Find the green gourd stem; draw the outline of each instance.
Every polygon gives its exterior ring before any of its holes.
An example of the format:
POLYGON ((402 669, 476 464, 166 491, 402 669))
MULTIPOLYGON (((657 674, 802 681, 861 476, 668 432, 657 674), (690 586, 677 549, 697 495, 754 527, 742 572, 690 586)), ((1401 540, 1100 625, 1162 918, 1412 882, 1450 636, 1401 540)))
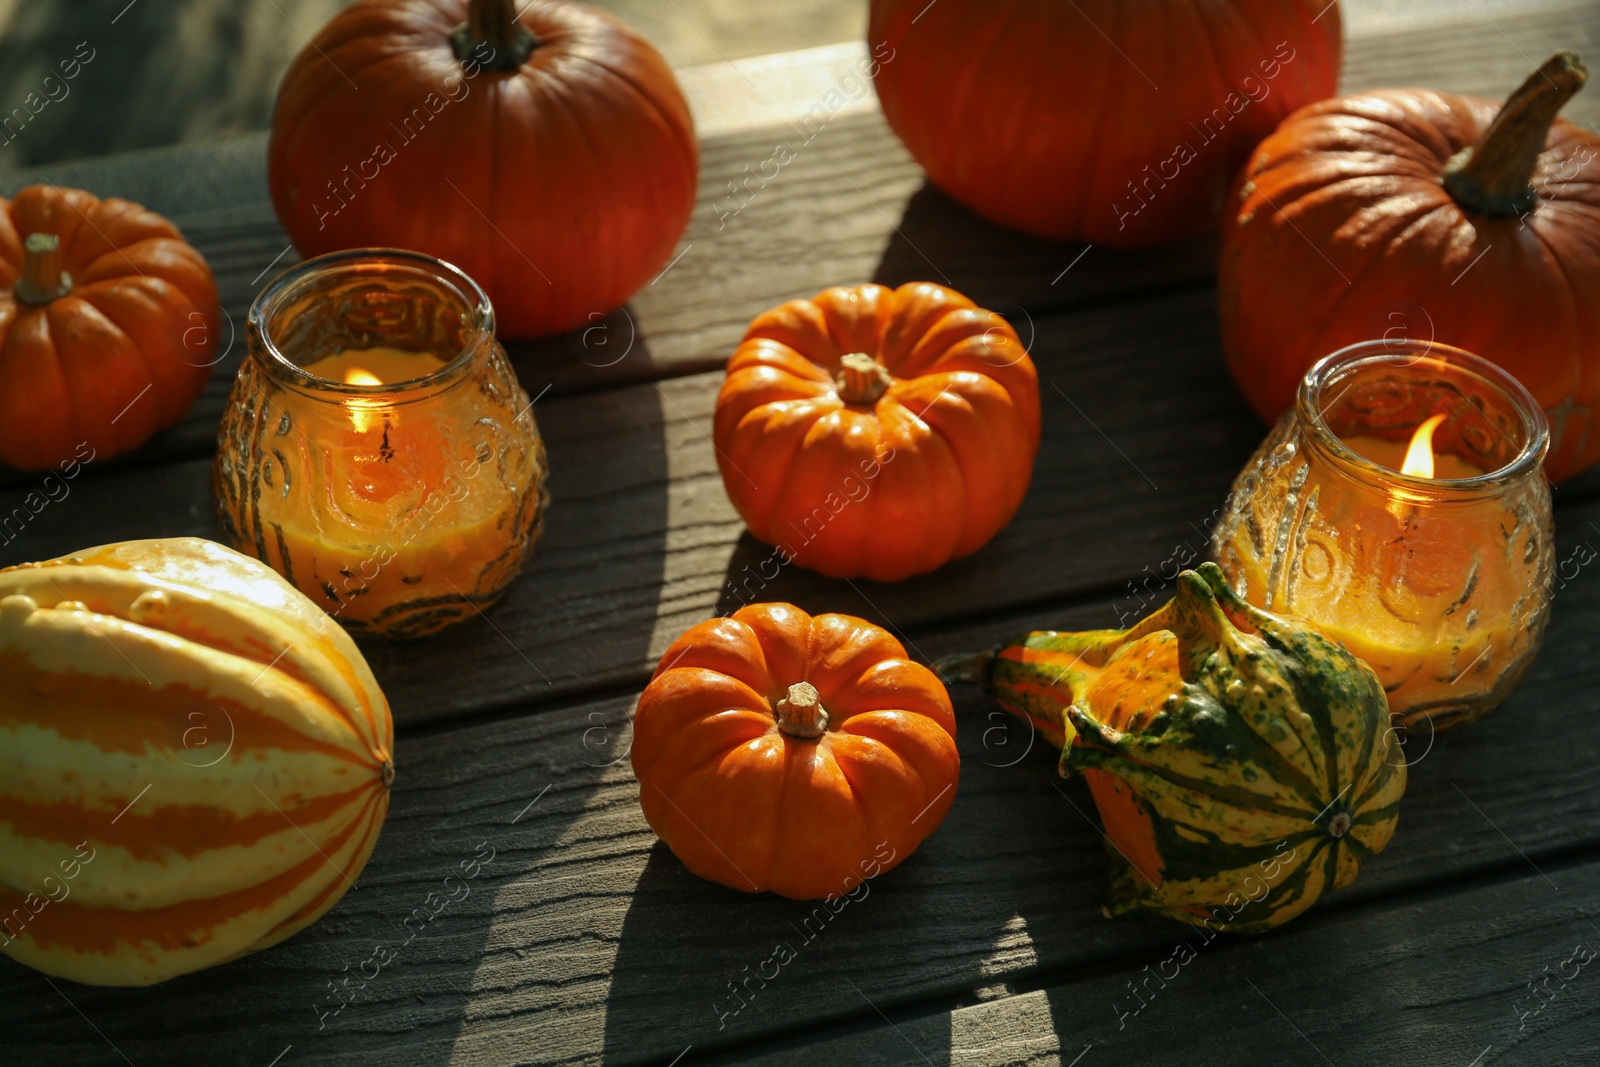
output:
POLYGON ((1477 143, 1457 153, 1446 163, 1442 177, 1444 188, 1460 206, 1474 212, 1495 217, 1523 216, 1535 206, 1538 197, 1531 183, 1537 160, 1559 111, 1585 83, 1588 72, 1576 53, 1564 50, 1553 55, 1510 96, 1477 143))
POLYGON ((71 277, 61 269, 61 253, 59 236, 41 232, 28 235, 24 243, 24 262, 21 275, 13 288, 13 296, 19 302, 31 305, 42 305, 69 293, 72 287, 71 277))
POLYGON ((463 63, 473 61, 488 69, 510 71, 518 69, 541 43, 540 39, 518 21, 515 0, 471 0, 467 21, 456 27, 450 38, 455 57, 463 63), (481 46, 487 44, 492 51, 488 59, 479 54, 481 46))

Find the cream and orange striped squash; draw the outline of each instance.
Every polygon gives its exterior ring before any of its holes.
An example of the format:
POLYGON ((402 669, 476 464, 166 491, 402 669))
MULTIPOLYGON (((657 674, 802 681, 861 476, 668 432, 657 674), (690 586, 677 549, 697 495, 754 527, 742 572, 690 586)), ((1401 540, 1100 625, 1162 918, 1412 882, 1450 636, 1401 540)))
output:
POLYGON ((319 918, 353 885, 376 842, 393 782, 392 724, 387 703, 357 647, 333 621, 268 567, 220 545, 194 538, 124 542, 0 573, 0 952, 50 975, 102 985, 145 985, 204 968, 275 944, 319 918))

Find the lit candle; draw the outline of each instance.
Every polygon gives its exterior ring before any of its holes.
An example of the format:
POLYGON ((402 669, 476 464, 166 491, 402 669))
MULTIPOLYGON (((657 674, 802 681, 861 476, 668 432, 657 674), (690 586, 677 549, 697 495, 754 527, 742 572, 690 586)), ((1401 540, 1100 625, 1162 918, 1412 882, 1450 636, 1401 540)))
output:
MULTIPOLYGON (((319 603, 334 616, 368 617, 373 606, 407 601, 423 589, 435 595, 472 587, 483 544, 490 542, 504 502, 500 494, 462 493, 472 469, 453 470, 433 412, 410 412, 390 393, 349 396, 342 401, 347 424, 325 432, 318 482, 327 490, 322 501, 309 497, 284 516, 281 552, 287 570, 305 575, 319 603)), ((345 351, 305 365, 305 372, 364 389, 426 378, 447 364, 435 355, 380 347, 345 351)))
POLYGON ((1435 414, 1416 428, 1408 442, 1386 439, 1370 435, 1358 434, 1343 438, 1343 443, 1361 456, 1393 471, 1424 478, 1452 480, 1481 477, 1485 471, 1453 454, 1435 455, 1432 445, 1433 434, 1447 416, 1435 414))
POLYGON ((408 351, 385 346, 357 349, 347 349, 335 355, 326 356, 305 365, 303 369, 308 373, 327 379, 354 384, 370 385, 405 382, 430 375, 447 365, 445 360, 430 352, 408 351))
POLYGON ((544 454, 527 400, 494 337, 488 304, 458 271, 425 257, 385 252, 353 263, 339 254, 303 264, 268 287, 252 310, 250 357, 241 371, 222 431, 214 483, 220 520, 228 540, 277 569, 334 617, 356 632, 414 637, 475 613, 501 595, 531 549, 543 500, 544 454), (424 302, 403 316, 378 314, 392 302, 393 286, 424 302), (334 353, 297 364, 292 348, 302 346, 334 353), (338 295, 320 300, 299 290, 319 283, 338 295), (435 264, 433 284, 420 264, 435 264), (410 270, 394 270, 397 258, 410 270))
POLYGON ((1214 553, 1232 583, 1253 604, 1305 617, 1370 665, 1383 683, 1396 721, 1409 726, 1427 720, 1439 728, 1475 718, 1502 701, 1533 657, 1547 617, 1552 565, 1549 491, 1539 468, 1549 438, 1541 410, 1513 378, 1477 357, 1441 346, 1372 343, 1334 354, 1308 373, 1297 402, 1240 476, 1215 536, 1214 553))

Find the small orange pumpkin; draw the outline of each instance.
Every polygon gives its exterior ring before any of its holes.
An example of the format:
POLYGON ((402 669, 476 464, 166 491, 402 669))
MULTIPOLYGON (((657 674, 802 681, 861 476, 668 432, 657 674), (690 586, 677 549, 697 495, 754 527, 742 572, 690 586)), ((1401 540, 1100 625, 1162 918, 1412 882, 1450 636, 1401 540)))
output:
POLYGON ((0 461, 17 468, 36 469, 128 452, 180 420, 200 393, 213 364, 221 317, 213 277, 204 259, 168 220, 129 201, 51 185, 32 185, 0 204, 0 395, 0 461))
POLYGON ((903 861, 939 825, 952 803, 959 770, 953 709, 943 685, 930 669, 908 660, 901 644, 883 629, 847 614, 810 615, 789 604, 763 603, 696 625, 669 647, 637 707, 631 756, 646 820, 695 875, 747 892, 769 891, 800 900, 835 897, 903 861))
POLYGON ((1012 517, 1027 491, 1041 431, 1037 373, 1017 334, 1003 318, 944 286, 919 281, 892 290, 875 284, 829 288, 811 300, 793 300, 756 317, 732 357, 717 400, 713 435, 725 489, 755 538, 778 547, 786 559, 831 576, 894 582, 980 550, 1012 517))

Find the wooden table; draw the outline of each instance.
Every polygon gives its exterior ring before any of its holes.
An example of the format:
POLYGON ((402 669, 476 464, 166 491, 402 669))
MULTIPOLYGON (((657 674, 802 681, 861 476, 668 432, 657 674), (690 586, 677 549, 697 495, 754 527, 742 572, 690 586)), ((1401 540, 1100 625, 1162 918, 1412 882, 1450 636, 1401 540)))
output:
MULTIPOLYGON (((277 948, 148 990, 79 987, 0 961, 0 1062, 21 1064, 582 1063, 1275 1064, 1600 1063, 1600 975, 1591 967, 1562 984, 1577 946, 1600 947, 1600 731, 1600 569, 1571 570, 1600 539, 1600 478, 1587 476, 1557 491, 1557 560, 1567 561, 1545 649, 1521 690, 1487 720, 1418 749, 1397 837, 1350 888, 1271 936, 1204 940, 1179 924, 1101 918, 1105 862, 1088 795, 968 687, 957 691, 964 773, 951 815, 915 856, 822 925, 805 903, 736 893, 691 877, 646 828, 627 758, 629 710, 658 655, 688 625, 740 603, 731 589, 766 551, 745 534, 720 485, 707 432, 721 364, 755 311, 838 282, 943 280, 1014 318, 1041 371, 1045 431, 1031 494, 1015 521, 979 555, 896 587, 828 580, 788 567, 762 595, 882 621, 923 658, 979 647, 1030 626, 1107 627, 1134 609, 1168 559, 1205 553, 1207 523, 1262 431, 1227 380, 1218 346, 1209 240, 1130 255, 1033 241, 984 224, 930 188, 866 99, 840 112, 755 199, 729 218, 726 184, 797 136, 788 124, 859 54, 844 47, 699 73, 688 81, 704 131, 702 199, 676 261, 625 310, 565 337, 515 348, 517 365, 551 449, 553 507, 532 567, 499 609, 422 644, 368 646, 398 723, 397 779, 389 821, 361 881, 325 919, 277 948), (408 944, 398 924, 484 843, 495 855, 470 892, 408 944), (798 953, 775 979, 742 984, 781 940, 798 953), (357 972, 379 943, 395 958, 369 981, 357 972)), ((33 176, 133 197, 172 216, 211 260, 234 325, 261 284, 295 258, 266 203, 262 137, 59 166, 33 176)), ((36 559, 119 538, 213 533, 207 480, 218 412, 243 345, 240 337, 186 422, 133 457, 93 465, 0 549, 0 564, 36 559)), ((1413 83, 1500 97, 1554 47, 1600 45, 1600 5, 1349 42, 1345 86, 1413 83)), ((13 472, 0 477, 0 517, 19 506, 36 481, 13 472)), ((1567 109, 1586 124, 1600 117, 1600 89, 1567 109)))

